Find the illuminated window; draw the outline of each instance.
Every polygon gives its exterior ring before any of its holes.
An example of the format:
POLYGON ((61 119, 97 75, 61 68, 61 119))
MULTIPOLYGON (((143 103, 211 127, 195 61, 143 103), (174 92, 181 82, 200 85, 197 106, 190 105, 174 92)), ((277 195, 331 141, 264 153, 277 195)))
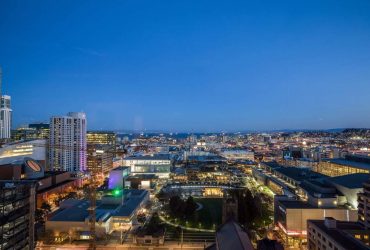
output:
POLYGON ((357 234, 355 236, 356 239, 361 239, 361 235, 357 234))

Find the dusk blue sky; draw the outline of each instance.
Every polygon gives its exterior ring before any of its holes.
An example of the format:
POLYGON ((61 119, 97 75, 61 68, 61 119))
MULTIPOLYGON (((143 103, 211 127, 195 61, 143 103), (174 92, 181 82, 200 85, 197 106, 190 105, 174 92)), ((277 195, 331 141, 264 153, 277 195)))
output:
POLYGON ((73 0, 53 1, 1 0, 0 5, 0 64, 3 69, 3 91, 12 96, 14 127, 31 122, 48 121, 50 116, 64 114, 70 111, 83 111, 87 113, 89 129, 123 129, 179 131, 229 131, 279 129, 316 129, 354 127, 370 127, 370 0, 344 1, 296 1, 253 1, 157 0, 85 1, 73 0))

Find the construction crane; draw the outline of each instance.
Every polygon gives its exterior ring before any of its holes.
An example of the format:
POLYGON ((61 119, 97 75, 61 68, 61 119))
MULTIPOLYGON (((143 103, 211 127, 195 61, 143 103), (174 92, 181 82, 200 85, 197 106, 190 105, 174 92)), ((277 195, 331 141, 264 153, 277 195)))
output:
POLYGON ((96 232, 95 228, 96 218, 96 186, 94 178, 92 178, 92 183, 90 183, 89 190, 89 199, 90 203, 89 212, 90 236, 89 249, 91 250, 95 250, 96 248, 96 232))
MULTIPOLYGON (((91 170, 90 175, 90 181, 88 189, 88 199, 90 204, 88 209, 89 213, 89 241, 89 250, 96 250, 96 230, 95 226, 96 222, 96 195, 99 182, 95 172, 91 170)), ((68 145, 56 145, 52 147, 52 148, 56 149, 70 151, 77 151, 76 148, 72 147, 68 145)), ((112 153, 113 155, 117 154, 121 154, 124 152, 121 150, 112 149, 114 150, 106 150, 105 153, 112 153)), ((30 143, 34 147, 51 148, 48 144, 42 144, 30 143)), ((88 153, 87 148, 80 148, 77 152, 84 152, 88 153)), ((96 158, 96 154, 92 156, 96 158)))

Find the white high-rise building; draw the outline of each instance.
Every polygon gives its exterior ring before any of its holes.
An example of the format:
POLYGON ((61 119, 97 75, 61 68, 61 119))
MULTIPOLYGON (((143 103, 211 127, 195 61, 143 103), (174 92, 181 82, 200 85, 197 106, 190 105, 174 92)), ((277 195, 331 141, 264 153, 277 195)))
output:
POLYGON ((52 117, 50 121, 49 154, 49 162, 51 170, 56 170, 67 171, 76 173, 86 171, 86 127, 87 129, 86 120, 86 114, 79 112, 71 112, 64 116, 60 116, 52 117))
POLYGON ((1 98, 0 118, 0 139, 9 139, 11 136, 12 115, 11 102, 11 97, 7 95, 2 95, 1 98))

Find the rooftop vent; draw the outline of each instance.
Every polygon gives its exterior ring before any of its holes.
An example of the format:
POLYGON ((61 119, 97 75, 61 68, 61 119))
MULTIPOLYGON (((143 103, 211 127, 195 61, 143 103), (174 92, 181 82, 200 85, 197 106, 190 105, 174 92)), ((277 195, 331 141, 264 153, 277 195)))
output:
POLYGON ((335 229, 336 227, 336 219, 335 219, 331 217, 325 217, 325 219, 324 223, 327 228, 331 229, 335 229))

